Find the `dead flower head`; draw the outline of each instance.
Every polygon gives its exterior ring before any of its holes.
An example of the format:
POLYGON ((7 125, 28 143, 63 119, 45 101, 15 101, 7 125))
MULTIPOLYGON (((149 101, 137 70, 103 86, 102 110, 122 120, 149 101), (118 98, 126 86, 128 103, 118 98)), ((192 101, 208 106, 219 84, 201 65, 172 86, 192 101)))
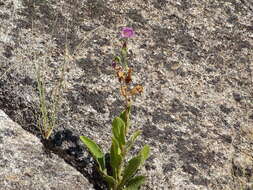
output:
POLYGON ((130 90, 130 95, 132 96, 140 94, 143 92, 143 87, 140 85, 138 85, 136 86, 130 90))

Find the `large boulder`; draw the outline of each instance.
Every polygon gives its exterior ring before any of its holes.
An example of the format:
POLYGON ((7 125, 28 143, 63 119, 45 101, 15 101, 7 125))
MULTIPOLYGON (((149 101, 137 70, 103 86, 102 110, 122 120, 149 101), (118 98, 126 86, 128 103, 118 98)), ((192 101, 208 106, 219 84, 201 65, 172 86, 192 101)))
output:
POLYGON ((52 153, 48 154, 40 141, 37 137, 26 131, 16 123, 11 120, 1 109, 0 111, 0 182, 0 189, 5 190, 49 190, 84 189, 90 190, 94 189, 92 184, 79 172, 64 161, 63 159, 52 153))

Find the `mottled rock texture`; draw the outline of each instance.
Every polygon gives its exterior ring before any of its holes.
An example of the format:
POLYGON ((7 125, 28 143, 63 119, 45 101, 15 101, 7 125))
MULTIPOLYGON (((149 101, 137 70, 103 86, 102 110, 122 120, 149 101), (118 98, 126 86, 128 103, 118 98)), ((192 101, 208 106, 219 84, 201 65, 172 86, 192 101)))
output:
POLYGON ((96 171, 89 168, 93 165, 88 154, 79 141, 79 135, 85 135, 93 139, 106 150, 110 145, 111 121, 123 108, 118 90, 119 85, 110 66, 113 55, 120 48, 119 31, 125 26, 133 27, 137 35, 129 42, 130 54, 130 64, 135 72, 134 81, 143 85, 145 89, 143 94, 135 100, 132 117, 133 128, 144 130, 133 152, 137 152, 143 143, 151 145, 152 153, 144 168, 140 171, 147 175, 148 181, 141 189, 168 190, 223 190, 252 189, 252 169, 249 165, 253 153, 253 87, 252 83, 253 55, 253 2, 248 0, 117 0, 0 0, 0 108, 25 129, 40 137, 39 132, 36 128, 36 120, 38 113, 38 93, 36 85, 35 65, 44 64, 46 68, 44 72, 49 100, 51 91, 60 74, 60 68, 65 62, 66 66, 64 89, 58 124, 49 142, 48 149, 59 155, 80 172, 94 184, 96 189, 104 189, 104 185, 98 183, 96 171), (247 165, 242 158, 248 158, 247 165))
POLYGON ((64 160, 53 154, 46 154, 43 147, 38 138, 23 129, 17 124, 12 121, 4 112, 0 110, 0 159, 0 189, 5 190, 25 190, 29 189, 34 190, 50 190, 55 189, 59 190, 74 189, 93 189, 93 187, 83 175, 73 168, 64 162, 64 160))

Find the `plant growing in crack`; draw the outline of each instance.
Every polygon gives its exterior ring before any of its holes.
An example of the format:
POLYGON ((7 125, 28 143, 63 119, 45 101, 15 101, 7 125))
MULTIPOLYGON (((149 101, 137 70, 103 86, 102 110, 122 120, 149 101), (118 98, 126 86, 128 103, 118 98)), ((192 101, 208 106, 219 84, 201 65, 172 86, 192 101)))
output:
POLYGON ((108 163, 109 165, 108 167, 105 157, 105 155, 99 146, 95 142, 88 138, 84 136, 80 136, 81 141, 83 142, 96 161, 98 165, 98 170, 107 183, 110 190, 138 190, 145 181, 145 176, 140 175, 136 175, 138 169, 144 164, 145 160, 149 157, 150 148, 147 144, 141 149, 139 153, 127 162, 126 161, 126 156, 132 147, 135 142, 137 138, 141 133, 141 130, 136 130, 129 138, 128 132, 130 125, 130 116, 132 101, 132 97, 142 93, 143 89, 142 85, 137 85, 131 88, 132 76, 133 69, 128 67, 128 54, 127 43, 129 38, 134 36, 134 32, 132 28, 125 27, 121 32, 121 35, 123 39, 123 44, 120 50, 120 55, 116 56, 113 61, 112 65, 115 71, 120 84, 120 94, 123 96, 125 104, 125 108, 118 117, 115 117, 112 123, 112 141, 109 156, 110 159, 108 163))
POLYGON ((66 71, 66 61, 65 61, 62 66, 59 79, 55 85, 51 93, 51 102, 48 101, 47 98, 45 83, 45 79, 42 73, 42 71, 48 70, 42 66, 45 66, 47 62, 44 62, 44 65, 40 64, 40 63, 36 66, 35 66, 37 78, 37 87, 39 95, 39 109, 40 113, 37 120, 37 125, 44 140, 48 140, 57 124, 57 117, 59 110, 60 105, 60 101, 62 97, 62 93, 64 80, 64 75, 66 71))

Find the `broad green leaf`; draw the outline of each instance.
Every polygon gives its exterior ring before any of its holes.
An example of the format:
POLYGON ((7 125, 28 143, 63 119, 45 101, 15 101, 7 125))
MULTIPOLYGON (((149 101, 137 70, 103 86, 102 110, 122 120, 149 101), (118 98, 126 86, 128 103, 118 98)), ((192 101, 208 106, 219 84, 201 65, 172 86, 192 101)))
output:
POLYGON ((112 137, 112 146, 115 148, 113 149, 116 154, 121 154, 121 152, 118 141, 114 138, 116 137, 112 137))
POLYGON ((131 107, 130 106, 128 107, 122 112, 121 111, 120 117, 124 122, 125 124, 125 126, 126 130, 125 128, 126 134, 130 125, 129 114, 130 116, 130 111, 131 107))
POLYGON ((141 133, 143 131, 139 130, 135 132, 134 132, 131 136, 129 140, 126 145, 127 149, 127 151, 131 149, 131 148, 135 142, 137 138, 141 133))
POLYGON ((104 173, 103 176, 103 177, 105 180, 109 185, 109 186, 113 187, 111 186, 115 186, 113 185, 117 183, 115 179, 111 176, 108 175, 104 173))
POLYGON ((88 149, 97 162, 98 162, 99 166, 102 170, 103 172, 105 169, 105 162, 104 155, 102 151, 96 143, 90 139, 84 136, 80 136, 81 141, 85 144, 88 149))
POLYGON ((141 165, 143 165, 145 161, 149 156, 150 151, 150 147, 147 145, 145 145, 139 153, 139 154, 141 157, 141 165))
POLYGON ((122 184, 120 185, 124 186, 124 185, 136 172, 141 164, 142 159, 140 155, 139 155, 135 157, 130 160, 127 165, 124 171, 122 182, 122 184))
POLYGON ((101 175, 104 179, 109 185, 111 187, 115 186, 113 185, 117 183, 115 179, 111 176, 108 175, 104 172, 100 170, 99 171, 101 175))
POLYGON ((125 124, 123 120, 118 117, 116 117, 113 121, 112 126, 113 124, 113 134, 115 138, 118 142, 121 148, 123 144, 124 146, 126 142, 125 141, 125 124))
POLYGON ((121 151, 117 140, 113 137, 112 138, 112 142, 110 156, 110 163, 114 173, 114 177, 116 178, 117 173, 118 169, 121 164, 122 160, 122 156, 120 155, 121 151))
POLYGON ((136 176, 134 177, 128 181, 125 189, 123 190, 138 190, 141 185, 145 183, 145 181, 146 177, 144 176, 136 176))
POLYGON ((120 117, 124 122, 126 125, 128 118, 128 113, 127 115, 128 111, 127 110, 123 110, 125 111, 121 112, 120 117))

